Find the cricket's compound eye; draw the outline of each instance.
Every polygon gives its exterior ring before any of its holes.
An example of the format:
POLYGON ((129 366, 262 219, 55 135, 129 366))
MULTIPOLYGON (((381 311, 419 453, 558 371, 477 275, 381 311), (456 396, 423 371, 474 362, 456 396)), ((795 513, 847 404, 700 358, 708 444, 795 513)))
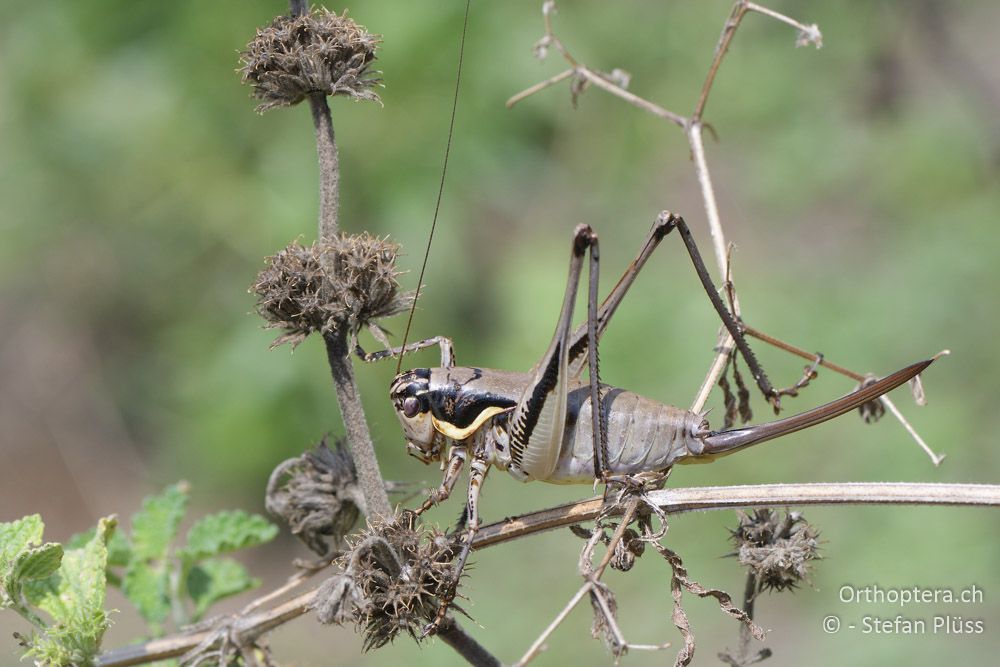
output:
POLYGON ((420 410, 420 401, 414 396, 407 396, 402 403, 402 410, 405 417, 410 418, 416 417, 420 410))
POLYGON ((406 440, 408 452, 426 463, 436 460, 441 456, 443 437, 435 430, 428 400, 430 379, 430 369, 416 369, 398 375, 393 381, 390 388, 390 397, 395 407, 406 440))

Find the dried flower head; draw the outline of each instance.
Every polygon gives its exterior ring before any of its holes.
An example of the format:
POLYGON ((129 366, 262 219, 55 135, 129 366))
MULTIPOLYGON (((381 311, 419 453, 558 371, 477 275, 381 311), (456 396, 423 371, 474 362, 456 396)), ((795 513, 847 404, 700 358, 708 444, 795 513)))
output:
POLYGON ((379 332, 374 320, 406 311, 412 301, 412 293, 399 291, 395 261, 400 247, 384 239, 365 233, 358 235, 339 234, 329 241, 306 246, 294 242, 267 260, 267 264, 250 290, 257 295, 257 311, 268 323, 268 328, 280 328, 286 331, 274 341, 272 347, 288 342, 296 345, 312 332, 329 333, 342 330, 353 337, 365 325, 379 332))
MULTIPOLYGON (((880 396, 865 403, 858 407, 858 411, 864 421, 869 424, 877 422, 885 413, 885 408, 880 396)), ((855 388, 855 391, 863 389, 875 383, 879 378, 872 374, 866 374, 863 381, 855 388)))
POLYGON ((818 532, 796 512, 781 513, 771 509, 758 509, 751 514, 739 513, 739 525, 732 532, 732 539, 738 549, 736 553, 740 564, 748 568, 757 578, 757 590, 772 590, 781 591, 795 588, 801 580, 808 580, 811 561, 821 558, 818 551, 818 532))
POLYGON ((423 626, 433 620, 437 612, 440 600, 446 596, 452 582, 453 570, 451 562, 455 555, 451 540, 440 531, 411 528, 403 518, 389 522, 378 520, 352 539, 350 547, 337 562, 343 572, 331 578, 319 589, 314 606, 319 620, 324 623, 343 623, 351 619, 364 634, 364 650, 378 648, 392 641, 404 631, 417 641, 421 639, 423 626))
POLYGON ((278 16, 268 28, 259 30, 240 57, 242 81, 253 86, 253 97, 263 100, 256 110, 261 113, 277 106, 293 106, 312 93, 331 95, 347 95, 355 99, 381 101, 372 88, 380 83, 377 72, 368 70, 375 58, 379 37, 369 33, 345 14, 338 15, 321 8, 301 16, 278 16))
POLYGON ((293 534, 303 541, 307 547, 322 557, 328 556, 332 549, 342 546, 344 537, 357 522, 365 501, 357 483, 357 476, 353 460, 340 441, 336 442, 333 449, 328 448, 325 437, 313 450, 279 464, 272 473, 267 486, 265 504, 269 512, 284 519, 293 534))

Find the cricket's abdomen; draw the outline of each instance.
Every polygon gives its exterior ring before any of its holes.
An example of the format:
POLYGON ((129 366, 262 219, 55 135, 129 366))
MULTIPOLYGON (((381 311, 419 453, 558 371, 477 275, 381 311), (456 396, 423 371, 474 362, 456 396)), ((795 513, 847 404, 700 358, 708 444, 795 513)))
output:
MULTIPOLYGON (((703 418, 695 413, 655 401, 632 392, 604 385, 602 389, 602 402, 607 428, 607 466, 612 474, 633 474, 658 471, 668 468, 680 458, 700 450, 701 444, 696 435, 702 426, 703 418)), ((591 483, 594 478, 592 415, 589 386, 584 385, 571 388, 568 398, 566 426, 558 464, 550 477, 541 481, 560 484, 591 483)))

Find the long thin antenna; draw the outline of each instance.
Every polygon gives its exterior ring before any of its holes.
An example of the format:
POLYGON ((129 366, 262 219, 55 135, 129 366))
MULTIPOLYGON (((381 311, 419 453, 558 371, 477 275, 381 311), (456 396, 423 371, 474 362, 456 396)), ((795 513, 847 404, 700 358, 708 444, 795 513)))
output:
POLYGON ((466 4, 461 37, 458 64, 452 108, 439 188, 428 239, 414 297, 409 314, 397 363, 396 374, 400 374, 402 361, 416 306, 420 293, 432 243, 442 199, 456 116, 465 46, 471 0, 466 0, 466 4))

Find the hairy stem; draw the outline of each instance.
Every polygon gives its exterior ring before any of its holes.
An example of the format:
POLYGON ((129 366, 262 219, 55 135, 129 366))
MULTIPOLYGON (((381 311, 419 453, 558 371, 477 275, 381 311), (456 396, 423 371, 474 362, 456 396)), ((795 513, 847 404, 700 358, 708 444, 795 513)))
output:
POLYGON ((501 667, 502 663, 462 629, 450 616, 443 621, 437 632, 437 636, 446 644, 451 647, 470 664, 479 667, 501 667))
MULTIPOLYGON (((379 467, 354 375, 346 333, 332 333, 323 336, 338 403, 344 422, 347 439, 358 473, 359 482, 365 501, 364 513, 368 516, 380 515, 389 518, 393 512, 379 467)), ((309 98, 316 138, 319 172, 320 203, 319 208, 319 241, 329 241, 338 233, 339 197, 339 159, 331 114, 324 93, 312 93, 309 98)), ((309 11, 305 0, 289 0, 292 15, 303 15, 309 11)))
POLYGON ((324 335, 327 354, 339 407, 343 418, 347 438, 358 474, 358 479, 365 501, 364 514, 369 517, 380 515, 388 519, 394 514, 385 487, 385 483, 380 470, 355 379, 346 335, 338 333, 324 335))
POLYGON ((339 200, 339 157, 330 110, 324 93, 312 93, 309 99, 315 131, 320 175, 319 236, 320 241, 327 241, 333 238, 338 232, 339 200))

